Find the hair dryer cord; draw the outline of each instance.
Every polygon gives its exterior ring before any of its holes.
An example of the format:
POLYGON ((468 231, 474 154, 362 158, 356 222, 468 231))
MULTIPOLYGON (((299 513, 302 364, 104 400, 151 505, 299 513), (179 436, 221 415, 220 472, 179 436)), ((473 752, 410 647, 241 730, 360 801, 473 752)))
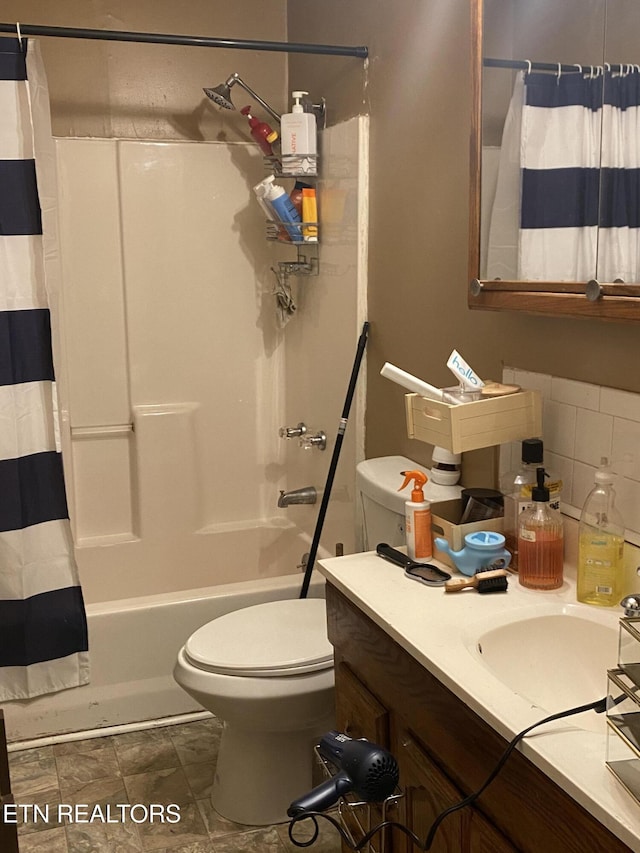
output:
POLYGON ((319 835, 318 816, 328 820, 339 832, 344 842, 351 850, 360 851, 364 849, 375 835, 385 828, 394 828, 406 834, 417 848, 424 851, 430 850, 438 827, 447 816, 475 802, 496 777, 520 741, 532 730, 544 724, 592 710, 602 714, 606 709, 606 697, 599 700, 548 716, 524 729, 512 739, 493 770, 479 789, 462 800, 441 812, 432 823, 424 842, 409 828, 395 821, 383 821, 366 833, 358 843, 354 844, 338 821, 330 815, 320 812, 305 812, 293 818, 289 824, 288 832, 291 842, 298 847, 308 847, 315 843, 319 835), (302 841, 294 838, 293 830, 297 823, 305 819, 310 819, 314 826, 314 832, 310 840, 302 841))

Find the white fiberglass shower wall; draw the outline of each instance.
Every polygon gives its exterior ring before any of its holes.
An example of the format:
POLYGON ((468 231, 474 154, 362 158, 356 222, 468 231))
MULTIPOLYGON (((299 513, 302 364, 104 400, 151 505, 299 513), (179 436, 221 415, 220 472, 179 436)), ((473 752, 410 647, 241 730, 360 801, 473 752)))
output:
MULTIPOLYGON (((320 504, 277 509, 278 490, 313 485, 322 493, 360 330, 365 318, 367 119, 360 117, 324 131, 318 192, 320 225, 319 275, 291 279, 299 310, 282 329, 276 319, 272 265, 295 258, 294 248, 266 242, 263 217, 250 188, 265 176, 258 147, 247 143, 57 139, 61 247, 64 273, 61 384, 62 433, 69 501, 82 583, 90 603, 276 576, 295 571, 300 560, 299 533, 312 536, 320 504), (306 450, 278 436, 279 427, 300 422, 328 434, 327 451, 306 450), (323 206, 333 219, 323 241, 323 206)), ((354 465, 362 452, 364 407, 360 391, 353 405, 322 542, 329 551, 338 540, 353 549, 354 465)))

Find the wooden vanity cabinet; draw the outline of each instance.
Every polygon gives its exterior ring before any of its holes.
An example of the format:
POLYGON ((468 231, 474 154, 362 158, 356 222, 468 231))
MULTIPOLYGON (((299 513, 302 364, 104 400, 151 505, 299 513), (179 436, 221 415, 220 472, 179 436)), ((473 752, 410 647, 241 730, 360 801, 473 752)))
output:
MULTIPOLYGON (((400 767, 400 788, 406 793, 388 817, 405 824, 424 842, 431 823, 439 813, 481 787, 504 752, 507 742, 329 582, 327 586, 328 633, 335 650, 337 727, 356 737, 365 737, 392 751, 400 767)), ((430 853, 589 853, 622 853, 630 849, 519 752, 513 752, 499 774, 474 805, 455 812, 440 824, 430 853)), ((404 833, 394 829, 384 853, 412 853, 416 849, 404 833)))

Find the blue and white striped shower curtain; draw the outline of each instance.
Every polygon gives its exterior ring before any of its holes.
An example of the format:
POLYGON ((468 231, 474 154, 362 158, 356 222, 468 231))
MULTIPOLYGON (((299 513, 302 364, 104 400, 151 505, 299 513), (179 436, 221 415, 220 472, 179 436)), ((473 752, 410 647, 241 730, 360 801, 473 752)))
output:
POLYGON ((55 200, 55 169, 46 82, 37 45, 2 36, 0 40, 0 702, 28 698, 88 683, 89 672, 86 616, 73 551, 55 419, 55 393, 49 296, 58 276, 57 230, 55 200))
POLYGON ((638 107, 640 103, 640 70, 631 67, 614 72, 609 69, 570 74, 520 73, 517 77, 503 136, 497 187, 492 213, 487 260, 487 278, 550 281, 585 281, 595 277, 602 281, 640 282, 639 232, 640 222, 640 129, 638 125, 638 107))

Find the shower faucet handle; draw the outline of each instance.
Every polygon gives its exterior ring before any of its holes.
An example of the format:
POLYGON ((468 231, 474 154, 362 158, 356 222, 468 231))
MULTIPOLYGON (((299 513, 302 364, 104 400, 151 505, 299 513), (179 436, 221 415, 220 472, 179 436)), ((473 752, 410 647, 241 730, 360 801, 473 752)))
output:
POLYGON ((305 435, 307 431, 307 427, 304 423, 300 422, 296 427, 288 427, 284 426, 279 429, 279 437, 287 439, 299 437, 300 438, 305 435))
POLYGON ((314 435, 307 435, 300 437, 299 442, 300 445, 303 449, 308 450, 316 448, 322 451, 326 449, 326 435, 323 431, 319 431, 314 435))

